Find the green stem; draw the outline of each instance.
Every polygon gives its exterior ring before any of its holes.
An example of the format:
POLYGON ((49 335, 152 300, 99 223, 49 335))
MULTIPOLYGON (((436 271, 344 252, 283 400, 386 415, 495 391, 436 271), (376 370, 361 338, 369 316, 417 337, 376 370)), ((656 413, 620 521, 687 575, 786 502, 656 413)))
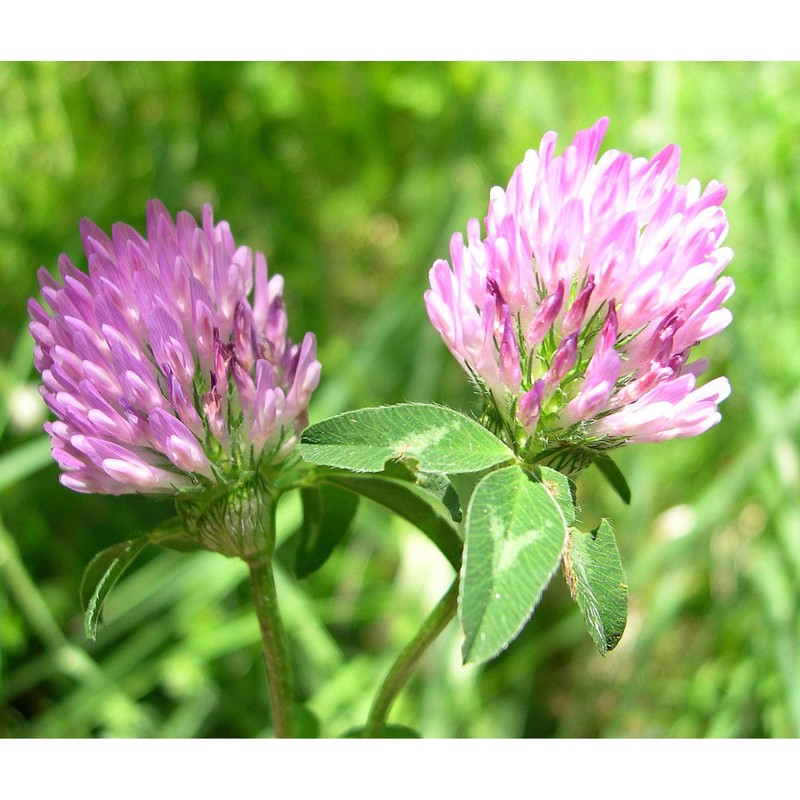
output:
POLYGON ((405 685, 421 657, 432 643, 446 627, 456 614, 459 583, 457 577, 446 593, 425 621, 416 636, 400 653, 384 680, 370 710, 365 734, 369 737, 379 737, 386 723, 391 706, 405 685))
POLYGON ((292 680, 287 637, 280 617, 272 568, 267 559, 249 562, 251 588, 262 637, 262 646, 271 704, 273 725, 276 737, 285 738, 292 736, 291 716, 292 712, 292 680))

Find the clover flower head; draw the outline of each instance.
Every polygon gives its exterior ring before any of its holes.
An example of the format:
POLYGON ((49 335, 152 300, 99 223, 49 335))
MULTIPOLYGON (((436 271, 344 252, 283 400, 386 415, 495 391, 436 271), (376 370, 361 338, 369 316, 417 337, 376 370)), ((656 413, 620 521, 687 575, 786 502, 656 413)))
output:
POLYGON ((29 300, 35 364, 42 376, 41 393, 57 420, 46 423, 64 486, 83 493, 180 492, 217 486, 266 464, 278 464, 290 453, 307 421, 307 405, 320 376, 314 335, 308 332, 299 345, 287 339, 287 319, 282 299, 283 278, 269 275, 264 254, 236 245, 227 222, 214 223, 210 206, 204 206, 201 225, 185 210, 174 221, 161 203, 154 200, 147 205, 147 237, 121 222, 113 226, 111 238, 86 218, 81 223, 81 236, 88 263, 88 274, 77 269, 65 254, 59 258, 60 282, 41 267, 38 280, 49 311, 35 299, 29 300))
POLYGON ((450 239, 450 263, 443 259, 434 262, 425 299, 430 320, 454 356, 485 394, 488 423, 530 456, 577 444, 600 450, 628 442, 656 441, 697 435, 721 420, 717 406, 731 391, 724 376, 698 387, 697 379, 707 366, 704 360, 690 361, 692 347, 726 327, 732 316, 722 305, 734 291, 733 279, 721 275, 733 252, 722 244, 728 228, 722 205, 727 189, 713 180, 702 190, 698 180, 677 184, 679 148, 671 144, 649 160, 612 150, 597 158, 609 120, 601 118, 588 130, 580 131, 561 155, 555 155, 556 133, 546 133, 537 152, 531 149, 515 170, 506 189, 492 188, 483 237, 478 219, 468 221, 466 243, 459 232, 450 239))

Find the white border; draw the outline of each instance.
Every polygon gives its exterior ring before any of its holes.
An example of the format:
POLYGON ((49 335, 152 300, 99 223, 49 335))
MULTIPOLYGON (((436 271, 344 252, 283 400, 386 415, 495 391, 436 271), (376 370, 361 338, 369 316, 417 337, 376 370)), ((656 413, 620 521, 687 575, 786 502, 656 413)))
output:
POLYGON ((341 740, 296 741, 252 740, 182 740, 12 741, 0 741, 4 788, 11 797, 70 796, 69 788, 122 800, 145 797, 189 797, 193 799, 267 796, 374 798, 445 797, 464 798, 585 796, 595 799, 627 797, 720 797, 735 787, 735 796, 767 796, 794 784, 795 743, 788 740, 409 740, 377 741, 341 740))
POLYGON ((4 10, 0 41, 4 60, 171 60, 415 60, 757 60, 796 59, 800 53, 795 28, 786 17, 791 5, 773 0, 735 6, 727 0, 672 0, 648 3, 644 0, 496 0, 492 2, 412 0, 381 4, 343 0, 332 2, 257 2, 253 0, 227 0, 223 3, 150 0, 116 4, 103 0, 77 0, 67 3, 35 1, 11 4, 4 10))

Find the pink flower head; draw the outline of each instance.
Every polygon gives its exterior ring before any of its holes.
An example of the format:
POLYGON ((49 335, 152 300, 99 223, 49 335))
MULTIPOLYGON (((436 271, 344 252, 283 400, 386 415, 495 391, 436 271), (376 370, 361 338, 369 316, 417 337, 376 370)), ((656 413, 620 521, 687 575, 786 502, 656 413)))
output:
POLYGON ((680 150, 672 144, 649 160, 611 150, 597 158, 608 121, 604 118, 577 135, 561 155, 555 155, 556 133, 546 133, 538 151, 529 150, 505 189, 492 189, 483 239, 478 220, 469 220, 467 244, 459 233, 451 239, 450 262, 437 259, 430 272, 431 289, 424 295, 429 317, 452 353, 485 393, 488 419, 500 431, 516 430, 514 446, 523 442, 528 454, 576 443, 604 448, 628 441, 653 441, 699 434, 719 421, 717 406, 730 392, 725 377, 696 387, 701 362, 688 363, 692 346, 722 330, 732 318, 722 305, 735 289, 731 277, 719 277, 733 254, 723 243, 728 227, 721 205, 727 189, 714 180, 703 190, 695 179, 684 185, 676 183, 680 150))
POLYGON ((244 246, 237 247, 226 221, 214 224, 210 207, 204 206, 201 227, 188 212, 179 213, 175 222, 159 201, 147 203, 147 238, 122 223, 114 224, 110 238, 88 219, 81 220, 81 235, 88 262, 88 275, 76 269, 65 254, 59 258, 60 283, 43 268, 38 272, 43 296, 51 311, 32 298, 29 303, 35 363, 42 376, 41 394, 58 419, 45 425, 51 437, 53 454, 62 469, 61 482, 75 491, 117 494, 136 492, 173 492, 236 478, 241 473, 284 459, 307 423, 306 408, 320 375, 314 335, 308 332, 298 346, 286 338, 287 322, 282 300, 283 279, 277 275, 268 278, 265 256, 244 246))

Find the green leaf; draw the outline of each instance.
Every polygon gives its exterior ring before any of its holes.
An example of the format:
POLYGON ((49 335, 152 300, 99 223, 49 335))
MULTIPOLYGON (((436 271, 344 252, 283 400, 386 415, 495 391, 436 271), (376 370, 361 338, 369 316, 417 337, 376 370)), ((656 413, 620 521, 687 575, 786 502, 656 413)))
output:
POLYGON ((326 476, 325 481, 346 488, 382 505, 405 519, 416 527, 430 539, 457 570, 460 566, 463 543, 447 509, 431 494, 413 483, 380 475, 365 475, 350 473, 326 476))
POLYGON ((116 544, 96 554, 84 570, 80 590, 81 603, 85 612, 84 621, 86 636, 91 640, 95 640, 98 625, 102 618, 103 607, 110 592, 125 571, 142 550, 149 544, 153 544, 182 552, 192 552, 204 548, 198 540, 186 533, 182 521, 177 517, 161 525, 151 532, 142 536, 116 544))
POLYGON ((459 499, 459 504, 462 509, 468 508, 471 497, 477 485, 484 476, 484 473, 474 473, 470 474, 459 474, 448 476, 449 479, 459 499))
MULTIPOLYGON (((379 474, 383 477, 403 481, 414 484, 432 496, 446 508, 454 522, 459 522, 463 519, 462 507, 453 481, 458 478, 470 478, 474 476, 456 475, 452 479, 444 474, 415 470, 401 460, 390 460, 379 474)), ((335 475, 348 475, 353 473, 343 470, 334 470, 335 475)), ((325 474, 321 474, 324 480, 325 474)))
MULTIPOLYGON (((466 477, 462 475, 455 475, 452 479, 445 474, 426 472, 411 469, 409 465, 400 460, 390 460, 380 474, 382 477, 391 478, 414 484, 425 491, 429 495, 431 495, 447 509, 453 521, 460 522, 463 517, 462 506, 454 483, 454 479, 466 477)), ((351 474, 346 472, 338 472, 335 474, 351 474)), ((469 478, 474 476, 465 476, 469 478)))
MULTIPOLYGON (((386 738, 390 739, 403 738, 410 738, 417 739, 422 738, 420 734, 411 728, 397 724, 387 724, 384 727, 379 738, 386 738)), ((368 728, 365 726, 350 729, 340 738, 372 738, 367 734, 368 728)))
POLYGON ((295 557, 295 572, 298 578, 306 577, 321 567, 327 560, 348 532, 357 510, 359 499, 352 491, 329 484, 322 483, 315 486, 301 488, 301 497, 303 509, 303 518, 298 545, 295 557))
POLYGON ((445 506, 453 522, 461 522, 463 515, 458 494, 449 478, 445 475, 434 473, 419 473, 415 484, 428 493, 432 495, 445 506))
POLYGON ((566 522, 567 526, 574 524, 576 516, 573 489, 573 487, 569 479, 561 473, 548 467, 540 467, 539 472, 542 483, 559 506, 566 522))
POLYGON ((560 507, 544 484, 534 480, 519 466, 511 466, 487 474, 475 488, 467 513, 465 527, 466 537, 459 603, 459 612, 465 635, 463 654, 465 663, 479 663, 497 656, 516 637, 530 617, 559 563, 567 535, 567 525, 560 507))
POLYGON ((611 524, 604 519, 597 528, 587 534, 572 528, 564 559, 564 572, 572 595, 580 609, 590 634, 601 654, 605 654, 617 645, 625 629, 627 618, 628 590, 626 580, 611 524))
POLYGON ((446 407, 423 404, 404 404, 347 412, 311 426, 304 431, 300 447, 301 456, 310 463, 339 467, 359 472, 381 472, 388 461, 398 459, 413 463, 421 471, 448 474, 478 472, 514 458, 512 451, 496 437, 478 423, 460 413, 446 407))
POLYGON ((628 484, 622 472, 614 461, 607 454, 598 454, 595 458, 594 463, 611 486, 626 505, 629 505, 631 500, 631 492, 628 484))
POLYGON ((91 560, 84 572, 80 590, 81 601, 85 611, 84 619, 86 636, 93 641, 96 637, 97 627, 101 619, 103 607, 109 593, 126 569, 150 541, 150 537, 146 535, 135 539, 122 542, 100 552, 91 560))

